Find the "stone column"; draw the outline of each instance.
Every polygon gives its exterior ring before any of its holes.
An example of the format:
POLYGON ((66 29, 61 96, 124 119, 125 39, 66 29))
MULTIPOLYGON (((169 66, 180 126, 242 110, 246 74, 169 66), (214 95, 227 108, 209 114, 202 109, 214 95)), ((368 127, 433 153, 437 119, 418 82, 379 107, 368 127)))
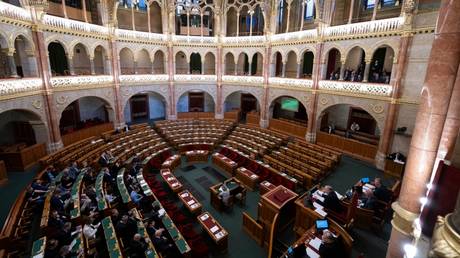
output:
POLYGON ((263 128, 267 128, 269 125, 269 113, 268 115, 269 109, 269 104, 270 106, 269 99, 269 84, 270 68, 269 70, 270 62, 271 51, 271 47, 270 43, 268 43, 265 48, 265 52, 264 65, 263 71, 264 87, 264 91, 262 99, 262 103, 260 103, 260 120, 259 125, 263 128))
POLYGON ((426 185, 429 181, 433 170, 434 164, 449 106, 449 101, 453 93, 454 84, 460 59, 460 48, 458 44, 460 40, 460 1, 443 0, 440 7, 437 26, 428 64, 426 75, 413 134, 399 199, 396 203, 392 205, 395 211, 391 236, 387 253, 387 257, 396 258, 403 257, 403 245, 412 241, 411 233, 413 221, 419 214, 421 207, 420 198, 426 195, 426 185))
POLYGON ((252 63, 249 62, 248 65, 248 76, 251 76, 252 74, 252 63))
POLYGON ((134 74, 138 74, 138 67, 137 60, 134 60, 133 65, 134 74))
POLYGON ((220 46, 219 44, 217 48, 216 59, 216 65, 217 85, 217 94, 215 118, 218 119, 223 119, 224 117, 223 113, 224 113, 223 107, 224 99, 223 101, 222 90, 222 84, 223 66, 224 62, 222 62, 223 58, 223 53, 221 44, 220 46))
POLYGON ((401 82, 407 66, 408 52, 409 47, 412 41, 412 37, 409 32, 401 37, 399 51, 398 55, 399 59, 398 63, 393 64, 392 72, 390 84, 393 88, 392 95, 392 100, 389 106, 388 112, 386 117, 385 124, 381 137, 377 154, 375 159, 377 168, 378 168, 383 170, 385 165, 385 157, 389 154, 391 145, 392 144, 393 134, 398 116, 397 116, 399 107, 396 101, 399 98, 402 91, 402 87, 401 82))
POLYGON ((343 81, 344 80, 345 64, 345 60, 342 60, 341 63, 340 73, 339 80, 343 81))
POLYGON ((323 53, 324 43, 316 43, 316 52, 314 56, 314 64, 313 68, 312 75, 313 84, 310 103, 311 107, 310 111, 308 114, 307 128, 306 141, 313 143, 317 142, 316 141, 316 117, 318 97, 317 90, 319 87, 319 82, 321 78, 321 74, 323 66, 327 66, 325 63, 321 64, 322 55, 323 53))
POLYGON ((349 13, 348 24, 351 24, 352 23, 354 8, 354 1, 356 0, 351 0, 349 13))
POLYGON ((74 64, 73 60, 73 56, 68 55, 67 57, 68 59, 68 64, 69 72, 71 76, 75 76, 74 64))
POLYGON ((286 76, 286 64, 288 63, 284 62, 282 64, 282 73, 281 77, 285 78, 286 76))
POLYGON ((68 19, 68 16, 66 10, 66 5, 65 0, 62 0, 61 2, 61 6, 64 18, 67 19, 68 19))
POLYGON ((109 44, 109 52, 108 56, 111 61, 112 73, 114 81, 113 90, 115 107, 114 107, 115 118, 113 122, 115 128, 124 128, 125 124, 123 105, 122 101, 120 80, 119 78, 121 74, 121 68, 120 64, 119 53, 116 42, 114 37, 110 37, 109 44))
POLYGON ((96 73, 95 69, 94 58, 92 57, 90 57, 90 67, 91 75, 95 75, 96 73))
POLYGON ((235 63, 234 74, 235 76, 238 75, 238 68, 237 70, 238 66, 236 61, 235 63))
POLYGON ((18 77, 16 63, 14 58, 14 54, 15 50, 14 48, 10 49, 7 49, 7 51, 5 51, 7 55, 7 59, 9 71, 9 77, 13 78, 17 78, 18 77))
POLYGON ((175 68, 174 62, 174 58, 173 45, 171 40, 172 36, 172 34, 171 33, 169 38, 168 45, 168 56, 167 54, 168 62, 168 69, 169 81, 168 85, 169 101, 169 108, 170 112, 168 118, 168 119, 173 120, 177 119, 176 106, 175 99, 174 78, 174 66, 175 68))
POLYGON ((296 77, 297 79, 301 77, 302 67, 302 63, 297 63, 297 68, 296 77))
POLYGON ((104 74, 109 75, 113 75, 113 72, 111 64, 112 63, 110 57, 108 56, 105 57, 104 68, 104 74))
POLYGON ((367 59, 365 61, 365 68, 362 82, 368 82, 369 75, 371 63, 371 60, 367 59))
POLYGON ((201 61, 201 74, 204 75, 205 73, 205 61, 204 57, 201 61))
POLYGON ((82 8, 84 20, 87 24, 88 22, 87 12, 86 8, 87 10, 86 5, 86 1, 84 0, 80 1, 82 2, 82 8))
POLYGON ((188 69, 187 70, 187 74, 191 74, 191 71, 190 62, 191 61, 187 60, 187 65, 188 69))
POLYGON ((376 19, 377 11, 380 0, 375 0, 374 4, 373 13, 371 20, 374 21, 376 19))
POLYGON ((151 74, 155 74, 154 60, 152 60, 151 65, 151 74))
POLYGON ((239 34, 239 25, 240 21, 239 18, 240 14, 238 10, 237 15, 237 20, 236 18, 237 22, 236 35, 238 38, 239 34))

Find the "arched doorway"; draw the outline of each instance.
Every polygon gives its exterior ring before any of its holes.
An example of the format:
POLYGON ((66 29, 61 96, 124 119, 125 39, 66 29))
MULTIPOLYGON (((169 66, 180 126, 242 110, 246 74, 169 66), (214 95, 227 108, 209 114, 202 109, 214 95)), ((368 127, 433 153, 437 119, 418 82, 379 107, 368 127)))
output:
POLYGON ((364 77, 365 59, 365 52, 361 47, 357 46, 356 46, 349 51, 346 58, 345 67, 343 78, 343 80, 348 81, 355 81, 360 82, 362 81, 364 77))
POLYGON ((391 47, 387 46, 380 47, 374 52, 371 63, 371 68, 370 66, 368 81, 376 83, 384 83, 389 84, 390 82, 391 74, 393 66, 394 55, 394 51, 391 47))
POLYGON ((285 73, 284 77, 291 78, 296 78, 297 76, 297 56, 295 52, 294 51, 290 51, 287 56, 287 60, 285 66, 285 73))
POLYGON ((152 71, 152 65, 148 51, 144 49, 142 49, 137 53, 136 64, 136 69, 135 73, 138 74, 150 74, 152 71))
POLYGON ((365 110, 359 107, 348 104, 337 104, 327 108, 323 111, 318 119, 317 128, 320 131, 337 135, 353 139, 374 145, 377 145, 379 141, 380 133, 377 122, 374 117, 365 110), (358 126, 352 129, 354 123, 358 125, 358 126))
POLYGON ((39 115, 27 110, 17 109, 13 109, 0 113, 0 133, 3 137, 0 137, 0 146, 30 146, 39 143, 47 143, 49 137, 47 127, 41 119, 39 115))
POLYGON ((129 99, 124 108, 124 117, 126 122, 131 124, 140 123, 150 122, 151 121, 164 120, 166 116, 166 101, 163 96, 157 93, 153 92, 140 92, 129 99))
POLYGON ((165 74, 165 62, 164 55, 162 51, 158 50, 159 51, 156 51, 154 55, 154 59, 153 64, 154 74, 165 74))
POLYGON ((76 75, 90 75, 91 73, 91 68, 90 59, 86 48, 87 47, 80 43, 76 45, 75 46, 73 50, 73 58, 69 61, 73 62, 74 71, 76 75))
POLYGON ((215 58, 213 53, 210 52, 205 55, 204 69, 203 74, 207 74, 214 75, 215 73, 215 58))
POLYGON ((196 90, 192 90, 184 93, 179 97, 177 102, 176 109, 178 113, 187 112, 208 112, 215 113, 215 103, 213 97, 208 93, 204 91, 196 90))
POLYGON ((114 111, 110 104, 101 98, 92 96, 80 98, 74 101, 65 108, 62 113, 60 118, 59 127, 62 135, 86 128, 105 123, 113 121, 114 115, 114 111))
POLYGON ((199 53, 192 53, 190 57, 190 66, 189 70, 190 74, 202 74, 202 62, 201 57, 199 53))
POLYGON ((120 52, 120 64, 121 74, 124 75, 134 74, 135 73, 134 60, 134 56, 133 52, 129 49, 127 48, 123 48, 120 52))
POLYGON ((34 49, 32 43, 26 38, 21 35, 16 38, 14 43, 15 49, 14 57, 16 66, 16 72, 18 76, 23 77, 34 77, 38 76, 36 59, 34 55, 34 49))
POLYGON ((258 101, 256 97, 252 94, 248 92, 242 91, 236 91, 227 96, 225 99, 223 108, 225 112, 234 112, 238 113, 239 121, 245 122, 247 114, 251 112, 256 113, 260 113, 260 106, 258 101))
POLYGON ((303 58, 302 73, 300 77, 303 78, 312 79, 313 70, 314 56, 313 52, 309 51, 305 51, 303 55, 303 58))
POLYGON ((48 46, 48 53, 51 71, 52 75, 57 76, 59 76, 70 75, 68 62, 65 50, 63 46, 58 42, 51 42, 48 46))
POLYGON ((225 61, 225 75, 236 75, 235 63, 235 59, 233 54, 229 52, 225 55, 224 63, 225 61))
POLYGON ((338 80, 340 76, 340 69, 341 65, 340 61, 341 59, 341 55, 339 51, 335 48, 333 48, 328 52, 327 57, 327 61, 326 78, 324 79, 331 80, 338 80))
POLYGON ((108 64, 109 61, 105 50, 102 46, 97 46, 94 51, 94 74, 98 75, 105 74, 110 74, 109 70, 108 70, 111 65, 112 64, 108 64))
POLYGON ((280 77, 282 76, 283 64, 282 56, 280 52, 276 52, 273 56, 272 63, 271 61, 272 70, 271 68, 272 74, 272 76, 276 77, 280 77))
POLYGON ((177 53, 175 57, 175 74, 186 74, 189 72, 189 68, 187 58, 184 52, 181 51, 177 53))
POLYGON ((286 121, 298 123, 306 126, 308 118, 306 107, 296 98, 291 96, 281 96, 272 101, 270 105, 270 117, 276 119, 284 120, 286 121))

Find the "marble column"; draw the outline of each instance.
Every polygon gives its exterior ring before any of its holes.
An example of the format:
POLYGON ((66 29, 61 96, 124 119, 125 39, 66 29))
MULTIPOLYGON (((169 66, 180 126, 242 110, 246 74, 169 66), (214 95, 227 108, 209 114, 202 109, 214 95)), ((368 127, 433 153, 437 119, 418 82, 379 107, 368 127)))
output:
POLYGON ((322 79, 321 74, 324 69, 322 67, 327 67, 327 63, 321 63, 323 49, 324 47, 324 43, 318 43, 316 46, 316 52, 314 56, 314 61, 313 59, 314 64, 313 68, 312 75, 313 84, 310 102, 311 103, 310 112, 308 112, 307 133, 305 138, 307 142, 316 143, 316 117, 318 101, 318 95, 316 90, 319 88, 319 81, 322 79))
POLYGON ((397 119, 397 115, 399 107, 396 101, 399 98, 402 91, 402 87, 401 82, 404 74, 407 67, 408 51, 410 45, 412 41, 412 36, 408 35, 401 36, 400 42, 399 51, 398 55, 399 59, 398 63, 393 64, 391 79, 390 84, 393 88, 392 95, 392 100, 389 106, 384 128, 382 132, 381 138, 376 156, 376 167, 383 170, 385 165, 385 157, 389 154, 391 145, 392 144, 393 134, 395 127, 397 119))
POLYGON ((204 60, 205 59, 201 60, 201 74, 204 75, 205 73, 205 64, 204 60))
POLYGON ((286 76, 286 67, 287 63, 285 62, 283 62, 282 65, 282 72, 281 77, 285 78, 286 76))
POLYGON ((460 1, 442 0, 439 12, 438 20, 427 69, 423 90, 421 94, 419 108, 410 147, 400 194, 398 201, 392 205, 395 211, 394 217, 392 221, 393 227, 387 253, 387 258, 396 258, 403 257, 403 245, 412 241, 411 235, 413 222, 420 212, 421 207, 420 198, 426 196, 426 185, 429 181, 433 170, 434 164, 449 106, 449 101, 453 92, 454 84, 460 59, 460 48, 458 44, 460 40, 460 1))
POLYGON ((376 19, 377 11, 380 0, 375 0, 374 3, 373 13, 372 16, 371 20, 374 21, 376 19))
POLYGON ((112 75, 114 79, 113 91, 113 95, 115 105, 114 109, 115 117, 114 121, 113 121, 115 128, 120 128, 124 127, 125 123, 123 106, 120 86, 120 82, 121 68, 118 49, 117 44, 114 38, 112 38, 108 41, 109 45, 109 52, 108 57, 111 62, 112 75))
POLYGON ((191 70, 190 63, 191 62, 187 61, 187 74, 191 74, 191 70))
POLYGON ((75 72, 73 58, 72 56, 68 56, 68 66, 69 72, 71 76, 75 76, 75 72))
POLYGON ((94 58, 90 58, 90 67, 91 75, 95 75, 96 74, 95 67, 94 58))
POLYGON ((251 76, 252 74, 252 64, 250 63, 248 63, 248 76, 251 76))
POLYGON ((234 71, 234 75, 237 76, 238 74, 238 67, 237 62, 235 62, 234 71))
POLYGON ((356 0, 351 0, 350 8, 349 13, 348 24, 351 24, 352 23, 354 8, 354 1, 356 0))
POLYGON ((136 60, 133 62, 133 68, 134 74, 138 74, 138 64, 136 60))
POLYGON ((155 74, 155 71, 154 62, 152 59, 151 66, 151 74, 155 74))
POLYGON ((296 77, 297 79, 301 77, 302 67, 302 63, 297 63, 297 68, 296 77))
POLYGON ((342 61, 341 64, 339 79, 339 80, 343 81, 344 80, 345 66, 345 61, 342 61))
POLYGON ((16 78, 18 77, 16 63, 14 57, 14 52, 10 52, 10 50, 7 55, 7 60, 10 74, 8 75, 12 78, 16 78))
POLYGON ((368 82, 369 75, 371 63, 371 60, 365 60, 365 68, 362 82, 368 82))

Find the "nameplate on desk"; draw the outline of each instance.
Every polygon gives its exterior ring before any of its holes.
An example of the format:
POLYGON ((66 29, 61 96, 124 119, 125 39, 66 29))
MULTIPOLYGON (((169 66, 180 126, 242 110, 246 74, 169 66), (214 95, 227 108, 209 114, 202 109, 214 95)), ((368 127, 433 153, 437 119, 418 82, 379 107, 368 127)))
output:
POLYGON ((216 224, 216 226, 214 226, 209 230, 213 233, 214 233, 219 230, 219 228, 216 224))
POLYGON ((315 212, 319 214, 320 216, 325 217, 327 216, 327 212, 326 212, 322 209, 315 209, 315 212))
POLYGON ((324 210, 324 207, 318 203, 317 202, 313 202, 313 205, 315 209, 319 209, 324 210))
POLYGON ((205 214, 203 215, 199 218, 203 221, 209 218, 209 215, 207 214, 205 214))
POLYGON ((320 258, 320 255, 310 248, 308 246, 306 249, 306 252, 309 258, 320 258))
POLYGON ((315 239, 310 240, 309 245, 316 249, 317 250, 319 250, 321 243, 321 239, 320 239, 317 237, 313 238, 315 239))

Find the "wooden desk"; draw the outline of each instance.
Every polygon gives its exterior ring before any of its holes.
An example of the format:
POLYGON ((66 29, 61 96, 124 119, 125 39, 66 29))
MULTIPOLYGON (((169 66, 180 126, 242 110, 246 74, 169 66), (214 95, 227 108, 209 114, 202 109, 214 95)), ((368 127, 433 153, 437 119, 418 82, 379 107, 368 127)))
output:
POLYGON ((185 153, 187 162, 190 163, 195 163, 202 162, 206 163, 208 161, 209 151, 205 150, 191 150, 193 151, 188 151, 185 153))
POLYGON ((220 191, 219 190, 223 183, 226 183, 227 187, 229 188, 230 194, 233 197, 237 194, 243 191, 243 187, 241 183, 238 179, 232 177, 232 178, 226 180, 222 183, 219 183, 215 185, 210 187, 210 198, 211 204, 215 209, 219 210, 219 211, 223 209, 223 203, 219 196, 220 191))
POLYGON ((267 181, 264 181, 259 184, 259 188, 260 194, 261 196, 272 190, 276 188, 276 185, 273 184, 267 181))
MULTIPOLYGON (((405 166, 404 162, 403 164, 395 162, 395 161, 386 159, 388 160, 385 161, 385 166, 384 171, 386 176, 387 175, 391 177, 394 177, 398 179, 401 179, 404 171, 405 166)), ((1 174, 0 177, 1 179, 1 174)))
POLYGON ((198 220, 204 229, 215 243, 216 243, 220 250, 224 251, 227 250, 228 246, 228 233, 212 216, 209 212, 204 212, 197 217, 198 220))
POLYGON ((212 156, 212 162, 217 166, 222 169, 230 175, 228 176, 233 176, 234 174, 234 172, 238 164, 225 156, 219 153, 214 153, 212 156))
POLYGON ((259 176, 257 175, 253 172, 243 167, 241 167, 237 169, 236 174, 236 178, 239 180, 246 186, 250 189, 253 190, 255 189, 257 184, 259 181, 259 176))
POLYGON ((176 154, 166 159, 162 164, 162 169, 169 169, 172 171, 180 165, 181 161, 181 155, 176 154))
POLYGON ((107 247, 107 249, 110 258, 123 258, 122 254, 120 250, 120 246, 118 241, 112 221, 110 217, 107 217, 103 219, 101 223, 103 228, 105 238, 107 247))
POLYGON ((285 214, 292 220, 292 214, 294 214, 294 207, 290 204, 299 196, 294 192, 281 185, 279 185, 274 189, 268 192, 261 197, 261 205, 262 203, 261 211, 262 209, 260 220, 267 224, 271 224, 276 214, 278 214, 281 210, 281 209, 286 207, 287 210, 285 214))
POLYGON ((197 214, 201 213, 202 207, 201 203, 197 201, 197 199, 187 190, 181 191, 178 195, 180 199, 186 208, 193 214, 197 214))
POLYGON ((0 185, 5 184, 8 180, 7 172, 5 164, 3 160, 0 160, 0 185))
POLYGON ((117 184, 120 195, 123 202, 125 204, 131 203, 131 200, 130 195, 124 181, 125 168, 121 168, 118 172, 116 182, 117 180, 117 184))
POLYGON ((167 169, 161 169, 160 172, 161 175, 165 181, 168 185, 171 190, 175 193, 177 193, 183 190, 183 186, 171 172, 171 170, 167 169))

